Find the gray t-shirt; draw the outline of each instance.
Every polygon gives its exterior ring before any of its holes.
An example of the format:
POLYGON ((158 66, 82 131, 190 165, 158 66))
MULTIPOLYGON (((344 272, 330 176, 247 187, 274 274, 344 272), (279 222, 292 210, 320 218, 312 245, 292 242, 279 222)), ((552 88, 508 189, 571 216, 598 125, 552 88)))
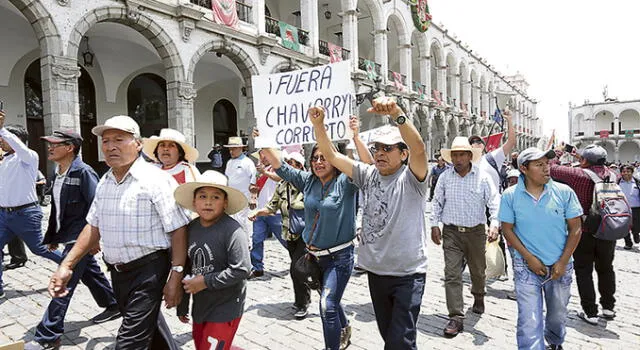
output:
MULTIPOLYGON (((189 239, 188 254, 191 264, 191 268, 187 274, 204 276, 207 289, 193 295, 192 317, 194 322, 198 323, 209 322, 228 322, 242 316, 246 294, 246 282, 251 268, 248 245, 246 234, 239 223, 225 213, 218 222, 209 227, 203 227, 198 219, 193 220, 188 226, 189 239)), ((178 315, 187 315, 189 300, 189 294, 185 294, 178 309, 178 315)))
POLYGON ((359 241, 358 254, 358 265, 366 270, 379 275, 398 276, 403 276, 419 273, 426 273, 427 259, 425 212, 427 185, 426 177, 422 183, 414 176, 408 166, 403 166, 394 174, 387 176, 382 176, 374 166, 356 162, 353 168, 353 183, 361 189, 362 196, 360 203, 363 210, 362 231, 359 241))

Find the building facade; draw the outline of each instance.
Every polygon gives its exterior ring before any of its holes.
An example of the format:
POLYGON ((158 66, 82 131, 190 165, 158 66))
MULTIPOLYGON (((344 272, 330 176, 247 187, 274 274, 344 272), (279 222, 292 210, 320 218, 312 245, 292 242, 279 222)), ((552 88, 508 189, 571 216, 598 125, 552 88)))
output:
POLYGON ((572 144, 578 147, 583 147, 589 144, 601 144, 608 152, 608 162, 631 162, 640 161, 640 100, 620 101, 613 99, 606 99, 605 102, 591 103, 587 101, 581 106, 570 106, 568 118, 570 135, 572 144))
MULTIPOLYGON (((251 76, 278 72, 330 63, 330 49, 342 48, 341 59, 350 61, 355 92, 361 94, 374 90, 398 97, 425 139, 429 155, 448 145, 455 136, 496 132, 489 119, 495 108, 495 96, 506 98, 515 115, 514 119, 518 134, 518 148, 535 145, 543 128, 536 114, 536 101, 526 94, 527 85, 522 76, 504 77, 440 25, 434 25, 422 33, 413 23, 410 1, 366 0, 319 1, 315 0, 247 0, 235 2, 238 23, 232 26, 221 23, 209 0, 8 0, 0 2, 0 48, 0 94, 9 122, 26 125, 31 134, 31 146, 41 154, 41 169, 46 169, 45 150, 38 138, 54 129, 75 129, 85 136, 83 159, 96 167, 100 160, 97 139, 90 134, 91 128, 113 115, 128 114, 139 122, 144 136, 156 135, 163 126, 178 129, 199 149, 203 162, 213 143, 224 143, 230 135, 247 135, 259 116, 253 116, 251 76), (283 45, 282 27, 297 32, 295 48, 283 45)), ((381 125, 385 121, 365 114, 370 102, 365 99, 359 107, 364 130, 381 125)))

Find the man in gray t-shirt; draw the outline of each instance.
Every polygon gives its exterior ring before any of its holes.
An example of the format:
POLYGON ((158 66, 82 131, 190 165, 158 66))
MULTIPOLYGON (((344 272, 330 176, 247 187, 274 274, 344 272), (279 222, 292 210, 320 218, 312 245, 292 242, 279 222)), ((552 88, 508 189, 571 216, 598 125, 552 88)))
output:
POLYGON ((416 337, 417 321, 424 289, 427 262, 426 251, 425 205, 427 192, 427 178, 428 166, 425 146, 417 130, 393 99, 383 97, 373 101, 369 112, 391 116, 397 127, 386 127, 372 137, 371 146, 375 166, 354 161, 338 153, 332 146, 324 128, 318 127, 324 120, 324 110, 312 108, 310 115, 314 125, 319 148, 327 161, 351 178, 354 184, 362 190, 363 225, 359 249, 359 265, 368 272, 369 287, 378 327, 387 349, 416 349, 416 337))

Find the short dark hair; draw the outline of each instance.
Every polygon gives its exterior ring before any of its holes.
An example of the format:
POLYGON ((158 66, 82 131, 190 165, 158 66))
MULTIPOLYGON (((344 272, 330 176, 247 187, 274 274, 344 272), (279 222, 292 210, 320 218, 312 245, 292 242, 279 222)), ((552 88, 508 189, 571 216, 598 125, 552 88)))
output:
POLYGON ((5 126, 5 129, 18 137, 23 143, 27 144, 28 142, 28 137, 29 135, 27 130, 21 125, 15 124, 11 124, 13 125, 9 125, 5 126))
MULTIPOLYGON (((312 174, 317 177, 314 170, 313 169, 313 163, 314 165, 313 159, 314 155, 319 148, 319 146, 316 142, 312 148, 312 149, 309 160, 308 161, 310 168, 312 174)), ((341 154, 346 154, 346 147, 342 144, 338 144, 337 148, 338 152, 343 153, 341 154)), ((340 176, 341 172, 338 168, 334 167, 335 177, 340 176)))
POLYGON ((208 187, 212 187, 217 189, 224 193, 225 198, 226 200, 228 196, 227 192, 220 188, 213 186, 202 186, 197 188, 196 188, 193 193, 194 199, 198 191, 199 191, 204 188, 208 187))
POLYGON ((630 164, 624 164, 626 165, 622 165, 620 169, 621 172, 625 170, 630 170, 628 171, 634 172, 635 168, 630 164))
MULTIPOLYGON (((186 162, 186 157, 185 159, 186 154, 183 148, 179 143, 172 141, 159 141, 162 142, 173 142, 176 144, 179 154, 178 162, 186 162)), ((153 152, 153 153, 156 159, 156 160, 160 161, 159 157, 158 156, 158 146, 157 144, 153 152)))

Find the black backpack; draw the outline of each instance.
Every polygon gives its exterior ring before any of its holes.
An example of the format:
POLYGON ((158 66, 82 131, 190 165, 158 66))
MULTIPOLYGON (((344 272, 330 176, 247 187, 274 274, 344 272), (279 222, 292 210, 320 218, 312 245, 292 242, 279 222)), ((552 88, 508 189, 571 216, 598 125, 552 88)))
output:
POLYGON ((507 169, 506 165, 502 164, 500 168, 499 168, 495 159, 490 152, 485 155, 487 161, 492 167, 495 170, 499 177, 500 181, 499 192, 502 193, 504 189, 508 187, 507 169))

